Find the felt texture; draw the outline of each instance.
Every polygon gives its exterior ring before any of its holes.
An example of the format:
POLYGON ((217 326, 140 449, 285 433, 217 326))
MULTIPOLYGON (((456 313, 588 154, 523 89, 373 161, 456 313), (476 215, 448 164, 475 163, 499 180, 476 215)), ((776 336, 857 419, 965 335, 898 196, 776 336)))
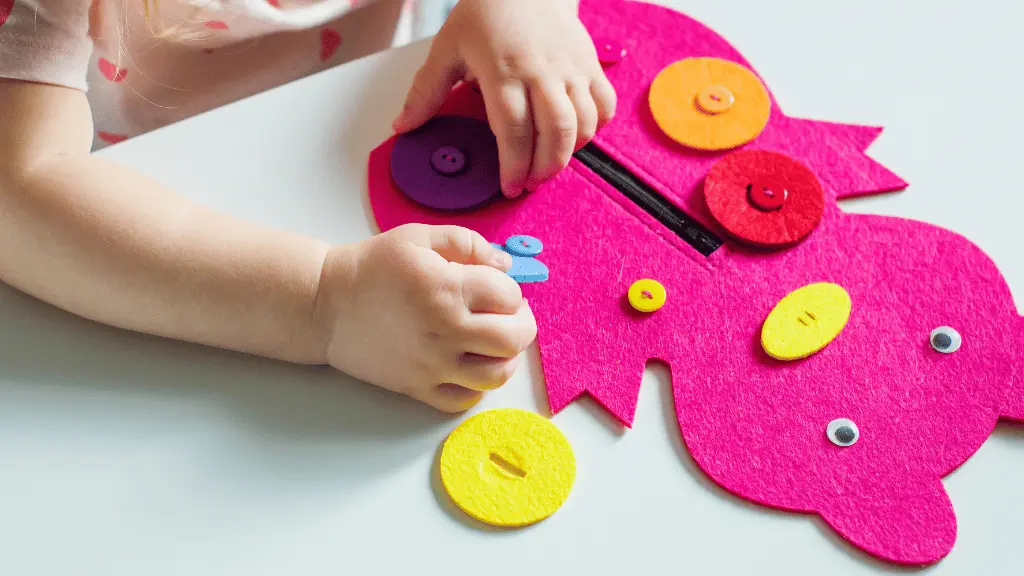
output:
POLYGON ((531 257, 539 255, 543 249, 543 244, 540 239, 524 235, 515 235, 506 240, 505 247, 505 251, 514 256, 527 257, 531 257))
POLYGON ((532 257, 513 256, 512 261, 512 265, 508 273, 516 282, 521 284, 525 283, 546 282, 549 278, 549 270, 546 265, 532 257))
POLYGON ((761 339, 762 347, 768 355, 776 359, 787 361, 805 358, 821 350, 839 335, 847 323, 851 312, 851 300, 849 294, 840 286, 829 283, 817 283, 802 287, 785 296, 769 314, 762 328, 761 339))
POLYGON ((549 268, 533 256, 539 255, 543 249, 543 245, 539 239, 530 236, 518 235, 510 237, 503 245, 491 241, 492 246, 509 254, 512 258, 512 264, 508 272, 509 276, 519 284, 527 283, 546 282, 549 277, 549 268))
POLYGON ((497 143, 487 124, 479 120, 458 116, 439 116, 429 121, 423 126, 396 139, 391 161, 391 175, 399 189, 412 199, 422 205, 440 210, 462 210, 477 207, 500 193, 497 143))
POLYGON ((657 74, 650 86, 648 99, 651 112, 657 124, 666 135, 683 145, 702 150, 727 150, 746 143, 758 136, 765 128, 771 112, 771 102, 766 89, 756 75, 747 68, 732 61, 715 58, 689 58, 670 64, 657 74), (716 101, 711 99, 713 95, 726 97, 716 101))
MULTIPOLYGON (((740 497, 774 508, 819 514, 852 544, 882 559, 903 564, 927 564, 943 558, 956 540, 956 519, 940 479, 966 461, 988 437, 1000 416, 1024 421, 1024 321, 1018 316, 1008 286, 991 260, 965 238, 931 225, 897 218, 849 214, 839 210, 836 199, 904 188, 904 181, 863 153, 880 130, 786 117, 772 97, 772 114, 765 131, 742 149, 782 152, 810 169, 821 183, 825 204, 821 221, 802 243, 769 253, 730 241, 706 258, 577 161, 541 189, 512 200, 499 198, 479 210, 454 214, 430 210, 408 200, 392 183, 388 165, 393 138, 376 149, 369 159, 370 204, 383 231, 408 222, 464 225, 493 240, 524 233, 545 239, 544 260, 552 272, 549 282, 522 286, 537 318, 542 367, 553 413, 586 392, 626 425, 632 424, 644 364, 655 359, 670 366, 675 407, 682 437, 699 467, 718 484, 740 497), (760 342, 762 324, 777 302, 795 289, 818 282, 837 283, 852 297, 852 312, 843 333, 819 352, 803 360, 782 363, 765 354, 760 342), (669 299, 655 314, 634 312, 626 296, 630 284, 645 277, 664 284, 669 299), (961 350, 948 355, 935 352, 928 341, 931 330, 944 325, 955 327, 964 338, 961 350), (859 426, 860 439, 850 447, 834 446, 824 431, 835 418, 849 418, 859 426)), ((667 65, 688 57, 719 57, 750 66, 725 40, 692 19, 664 7, 616 0, 583 0, 580 17, 594 36, 616 38, 627 52, 621 62, 604 69, 619 94, 618 116, 595 137, 595 144, 693 218, 720 232, 704 201, 703 182, 711 166, 725 155, 685 149, 665 135, 654 122, 646 98, 651 81, 667 65)), ((481 95, 465 86, 452 92, 442 113, 485 118, 481 95)))
POLYGON ((604 66, 609 66, 614 65, 622 61, 626 54, 624 49, 617 39, 610 38, 593 38, 599 61, 604 66))
POLYGON ((639 279, 628 288, 627 297, 631 306, 637 311, 643 313, 652 313, 660 309, 667 300, 667 292, 664 286, 660 283, 651 279, 639 279))
POLYGON ((440 461, 440 471, 442 483, 455 504, 477 520, 497 526, 521 526, 535 523, 553 514, 567 499, 575 479, 575 459, 571 445, 555 425, 535 413, 516 409, 498 409, 484 412, 469 418, 453 431, 443 446, 440 461))
POLYGON ((783 247, 802 240, 818 226, 824 212, 824 194, 819 180, 808 168, 783 154, 761 150, 744 150, 727 155, 712 166, 705 180, 704 193, 706 202, 713 216, 733 236, 752 245, 770 248, 783 247), (770 200, 778 203, 778 209, 772 209, 765 206, 770 200), (769 192, 768 188, 772 188, 773 198, 757 198, 769 192))

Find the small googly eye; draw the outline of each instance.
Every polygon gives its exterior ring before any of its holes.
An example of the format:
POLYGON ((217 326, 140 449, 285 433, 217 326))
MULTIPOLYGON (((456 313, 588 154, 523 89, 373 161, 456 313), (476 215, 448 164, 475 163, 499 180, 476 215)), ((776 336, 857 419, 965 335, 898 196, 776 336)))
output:
POLYGON ((933 349, 941 353, 950 354, 955 352, 960 349, 962 342, 961 335, 954 329, 948 326, 944 326, 935 329, 931 332, 929 340, 933 349))
POLYGON ((856 443, 859 438, 859 430, 856 424, 851 420, 844 418, 839 418, 830 422, 827 427, 827 435, 831 442, 836 445, 842 447, 847 447, 856 443))

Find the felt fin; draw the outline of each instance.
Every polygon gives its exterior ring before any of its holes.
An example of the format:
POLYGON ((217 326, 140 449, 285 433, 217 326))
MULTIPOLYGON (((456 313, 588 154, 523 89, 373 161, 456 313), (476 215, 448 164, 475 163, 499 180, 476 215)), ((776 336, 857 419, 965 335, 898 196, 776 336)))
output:
POLYGON ((1015 361, 1010 388, 1004 401, 1000 413, 1003 418, 1009 420, 1024 422, 1024 317, 1021 318, 1018 324, 1019 328, 1018 332, 1019 336, 1014 340, 1017 347, 1015 351, 1015 361))
POLYGON ((956 540, 957 522, 951 502, 940 480, 936 478, 919 482, 909 482, 880 494, 849 494, 830 504, 829 509, 819 512, 825 521, 852 544, 881 559, 904 565, 927 565, 939 561, 951 551, 956 540))
MULTIPOLYGON (((575 357, 570 361, 558 357, 558 346, 550 346, 542 342, 541 355, 551 413, 556 414, 586 392, 626 427, 632 427, 645 365, 643 360, 633 360, 624 355, 622 359, 608 359, 592 357, 582 361, 575 357)), ((617 349, 618 344, 590 344, 588 350, 617 349)))
POLYGON ((845 181, 858 184, 851 187, 837 189, 837 199, 842 199, 860 196, 892 192, 906 189, 908 184, 905 180, 866 154, 867 150, 883 131, 882 127, 841 124, 829 124, 827 128, 836 134, 837 138, 841 135, 851 143, 854 149, 863 153, 859 158, 851 153, 850 157, 856 159, 849 168, 850 173, 846 175, 845 181))
POLYGON ((463 82, 455 86, 449 93, 444 103, 436 114, 437 116, 454 115, 475 118, 481 120, 487 120, 483 97, 473 84, 463 82))
POLYGON ((819 178, 826 189, 833 192, 838 200, 854 197, 892 192, 905 189, 907 182, 865 153, 870 145, 882 132, 882 127, 863 126, 794 118, 786 118, 778 120, 783 129, 762 138, 762 144, 768 148, 776 147, 794 153, 807 163, 819 178), (792 134, 801 134, 800 138, 793 138, 792 134), (775 138, 785 138, 779 142, 775 138))

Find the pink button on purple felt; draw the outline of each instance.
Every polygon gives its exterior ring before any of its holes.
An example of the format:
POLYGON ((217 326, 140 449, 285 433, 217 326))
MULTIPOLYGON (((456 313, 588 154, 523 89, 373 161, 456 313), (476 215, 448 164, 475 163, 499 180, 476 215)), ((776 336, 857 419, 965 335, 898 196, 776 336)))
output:
POLYGON ((435 151, 431 158, 431 164, 434 169, 441 174, 448 175, 452 175, 457 174, 464 169, 466 162, 465 156, 461 150, 452 146, 443 146, 435 151))
POLYGON ((397 137, 390 159, 392 177, 397 187, 410 199, 426 207, 445 211, 468 210, 479 206, 500 194, 500 177, 496 139, 485 122, 471 118, 455 116, 441 116, 433 119, 419 129, 397 137))

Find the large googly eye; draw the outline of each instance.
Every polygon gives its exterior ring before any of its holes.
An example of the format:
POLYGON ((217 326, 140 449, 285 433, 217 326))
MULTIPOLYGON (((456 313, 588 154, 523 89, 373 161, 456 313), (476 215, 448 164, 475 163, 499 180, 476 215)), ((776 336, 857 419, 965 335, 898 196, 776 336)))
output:
POLYGON ((954 329, 947 326, 943 326, 932 331, 929 338, 932 348, 940 353, 949 354, 953 353, 960 349, 962 342, 961 335, 954 329))
POLYGON ((857 425, 851 420, 844 418, 839 418, 830 422, 827 427, 827 435, 831 442, 836 445, 842 447, 847 447, 856 443, 859 438, 859 431, 857 425))

